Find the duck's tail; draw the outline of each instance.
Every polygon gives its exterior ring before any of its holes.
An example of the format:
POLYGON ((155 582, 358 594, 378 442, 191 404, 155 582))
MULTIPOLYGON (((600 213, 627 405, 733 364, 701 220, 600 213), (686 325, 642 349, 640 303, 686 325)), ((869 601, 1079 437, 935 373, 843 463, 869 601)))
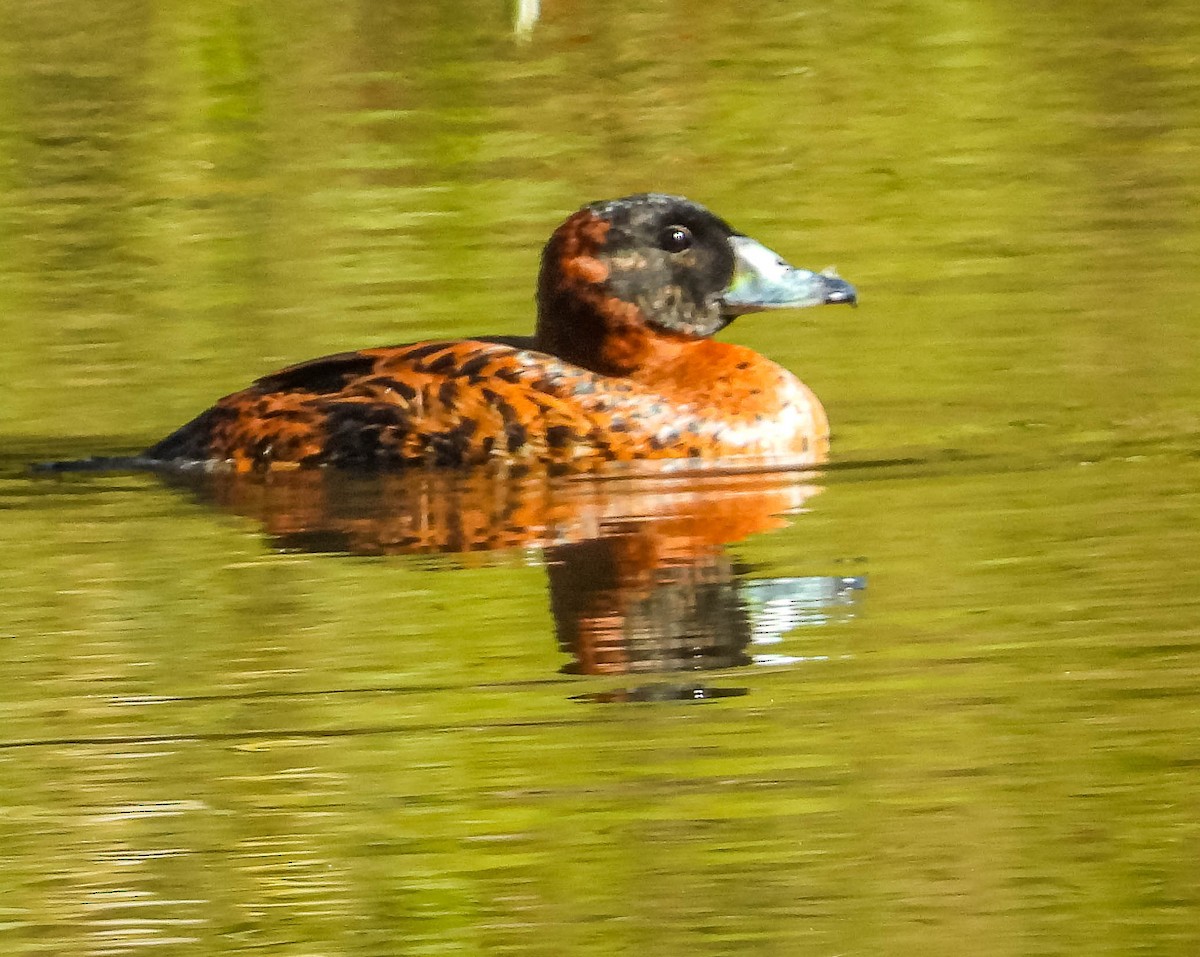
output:
POLYGON ((82 459, 30 463, 29 469, 32 473, 43 475, 83 472, 118 472, 143 471, 161 469, 164 464, 160 461, 141 454, 131 456, 95 456, 82 459))

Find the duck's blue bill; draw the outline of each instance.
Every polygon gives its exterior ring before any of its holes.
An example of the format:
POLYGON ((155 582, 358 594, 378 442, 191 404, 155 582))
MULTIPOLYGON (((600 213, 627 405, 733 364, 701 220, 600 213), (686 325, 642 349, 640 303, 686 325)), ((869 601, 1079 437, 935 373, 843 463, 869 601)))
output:
POLYGON ((730 241, 735 254, 735 267, 732 282, 722 295, 723 311, 730 316, 771 309, 796 308, 825 304, 845 303, 856 304, 858 297, 853 286, 829 272, 820 273, 793 267, 775 253, 759 243, 745 236, 732 236, 730 241))

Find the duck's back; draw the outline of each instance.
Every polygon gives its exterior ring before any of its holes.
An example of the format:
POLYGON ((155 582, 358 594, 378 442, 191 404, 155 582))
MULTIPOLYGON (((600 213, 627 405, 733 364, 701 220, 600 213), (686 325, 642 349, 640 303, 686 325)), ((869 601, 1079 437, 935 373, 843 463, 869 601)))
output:
POLYGON ((718 458, 753 455, 823 458, 828 433, 824 413, 813 394, 790 373, 746 348, 709 340, 636 377, 603 376, 534 349, 530 339, 430 341, 335 355, 287 368, 225 398, 144 453, 153 462, 172 465, 200 462, 227 462, 240 471, 280 467, 326 465, 377 470, 411 465, 468 466, 494 459, 587 467, 605 462, 652 458, 718 458))

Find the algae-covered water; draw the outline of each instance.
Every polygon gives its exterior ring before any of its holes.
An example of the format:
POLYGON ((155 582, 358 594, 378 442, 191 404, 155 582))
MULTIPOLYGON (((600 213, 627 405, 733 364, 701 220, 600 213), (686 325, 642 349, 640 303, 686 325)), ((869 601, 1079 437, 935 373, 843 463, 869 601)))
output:
POLYGON ((104 4, 49 0, 0 6, 0 952, 18 954, 979 954, 1197 954, 1200 941, 1200 14, 1185 0, 1145 4, 955 2, 847 5, 542 2, 452 2, 104 4), (28 461, 137 451, 253 377, 318 354, 434 336, 528 333, 539 245, 582 202, 648 189, 688 194, 801 266, 835 266, 859 288, 862 306, 743 318, 724 332, 800 373, 827 405, 834 430, 832 466, 818 473, 578 480, 430 475, 169 481, 142 474, 32 477, 28 461))

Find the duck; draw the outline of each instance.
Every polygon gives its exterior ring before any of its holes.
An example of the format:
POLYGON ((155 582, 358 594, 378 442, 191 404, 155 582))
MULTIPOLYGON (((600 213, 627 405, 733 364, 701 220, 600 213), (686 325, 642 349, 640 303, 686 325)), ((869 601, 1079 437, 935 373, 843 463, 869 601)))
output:
POLYGON ((640 460, 731 461, 753 458, 820 460, 828 446, 829 421, 818 398, 795 374, 747 347, 713 338, 739 315, 764 311, 858 302, 855 287, 832 272, 796 268, 701 205, 679 196, 644 193, 587 204, 558 225, 543 249, 538 279, 536 325, 532 335, 429 340, 328 355, 276 371, 225 397, 141 454, 137 461, 156 468, 226 468, 239 473, 323 467, 370 471, 418 467, 467 468, 493 462, 579 469, 640 460))

